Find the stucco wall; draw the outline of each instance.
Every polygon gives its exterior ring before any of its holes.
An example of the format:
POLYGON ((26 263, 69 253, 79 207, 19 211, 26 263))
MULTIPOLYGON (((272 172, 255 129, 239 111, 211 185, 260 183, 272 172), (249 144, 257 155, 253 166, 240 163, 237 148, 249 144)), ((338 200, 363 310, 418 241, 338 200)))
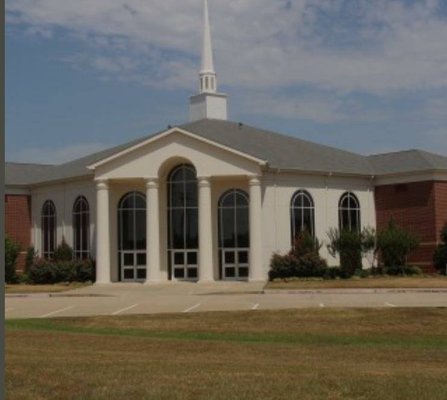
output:
MULTIPOLYGON (((338 207, 341 196, 348 191, 353 192, 359 200, 361 209, 361 221, 362 227, 370 227, 375 228, 376 223, 373 185, 371 179, 360 179, 345 177, 317 176, 286 173, 268 174, 263 178, 263 227, 264 269, 267 275, 271 256, 274 252, 285 253, 291 249, 291 238, 290 203, 295 192, 301 189, 306 190, 313 198, 315 209, 315 234, 323 245, 320 251, 321 256, 328 260, 329 265, 338 265, 338 260, 330 256, 327 247, 328 241, 327 232, 332 228, 338 228, 338 207)), ((364 266, 367 266, 369 261, 365 260, 364 266)))
POLYGON ((46 200, 52 200, 56 206, 57 226, 57 243, 61 243, 63 237, 70 246, 73 246, 73 237, 72 216, 73 206, 75 201, 78 196, 83 196, 87 199, 90 209, 90 248, 92 257, 94 258, 96 245, 95 237, 96 205, 96 195, 95 186, 93 180, 84 180, 80 181, 40 186, 35 188, 31 191, 32 197, 32 243, 40 254, 42 250, 41 233, 41 210, 46 200))

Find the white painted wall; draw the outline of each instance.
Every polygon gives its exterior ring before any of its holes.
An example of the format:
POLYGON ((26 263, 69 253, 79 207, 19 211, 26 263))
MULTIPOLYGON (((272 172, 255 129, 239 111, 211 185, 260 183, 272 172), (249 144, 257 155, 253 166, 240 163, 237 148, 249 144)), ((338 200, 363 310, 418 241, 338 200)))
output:
POLYGON ((56 206, 57 224, 57 243, 61 243, 63 237, 70 246, 73 246, 72 212, 74 203, 78 196, 84 196, 89 203, 90 209, 90 246, 92 257, 95 257, 96 246, 95 233, 96 211, 96 192, 95 185, 92 179, 85 179, 78 181, 47 185, 36 187, 31 190, 32 202, 32 219, 33 223, 31 236, 34 247, 40 254, 42 250, 41 233, 41 210, 46 200, 52 200, 56 206))

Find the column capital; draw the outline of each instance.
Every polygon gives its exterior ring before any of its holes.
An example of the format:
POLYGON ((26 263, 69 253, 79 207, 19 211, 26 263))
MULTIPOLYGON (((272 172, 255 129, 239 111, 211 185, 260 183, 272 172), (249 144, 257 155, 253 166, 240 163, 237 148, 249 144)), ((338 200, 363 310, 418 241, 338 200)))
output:
POLYGON ((197 178, 198 180, 198 186, 201 187, 210 187, 211 183, 210 182, 210 177, 208 176, 201 176, 197 178))
POLYGON ((108 180, 104 180, 106 179, 102 180, 96 180, 96 189, 99 190, 108 190, 109 188, 109 184, 108 180))
POLYGON ((261 180, 260 176, 249 176, 249 186, 260 186, 261 184, 261 180))
POLYGON ((149 189, 158 189, 159 185, 159 180, 160 179, 151 177, 152 178, 146 178, 146 188, 149 189))

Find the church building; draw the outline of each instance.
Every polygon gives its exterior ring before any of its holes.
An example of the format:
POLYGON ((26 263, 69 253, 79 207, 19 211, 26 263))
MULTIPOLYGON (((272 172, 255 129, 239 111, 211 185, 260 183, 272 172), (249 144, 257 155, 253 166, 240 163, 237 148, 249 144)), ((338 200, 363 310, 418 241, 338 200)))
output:
POLYGON ((225 280, 263 281, 267 279, 271 257, 274 252, 286 253, 291 247, 293 238, 305 229, 322 242, 321 255, 333 266, 339 261, 329 255, 326 246, 330 228, 359 230, 369 227, 379 230, 392 218, 401 226, 416 233, 421 241, 420 247, 411 256, 410 263, 429 270, 442 226, 447 222, 447 157, 417 150, 365 156, 227 120, 227 95, 218 92, 218 82, 214 66, 207 4, 205 0, 205 22, 202 64, 199 76, 199 93, 190 98, 190 122, 60 165, 45 165, 6 163, 6 234, 22 245, 23 252, 32 244, 42 257, 50 258, 63 239, 72 247, 76 258, 95 258, 99 285, 114 282, 144 282, 151 283, 179 280, 206 282, 225 280))

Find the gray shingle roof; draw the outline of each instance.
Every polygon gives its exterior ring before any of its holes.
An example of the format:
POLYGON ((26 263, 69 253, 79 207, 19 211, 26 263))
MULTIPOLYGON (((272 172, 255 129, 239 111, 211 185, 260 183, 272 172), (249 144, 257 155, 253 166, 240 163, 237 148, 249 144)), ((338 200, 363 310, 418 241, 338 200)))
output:
POLYGON ((288 136, 233 122, 213 120, 202 120, 186 124, 179 127, 208 139, 235 149, 266 161, 271 168, 288 169, 317 172, 327 172, 368 175, 373 174, 372 168, 366 157, 361 155, 288 136))
MULTIPOLYGON (((181 125, 178 127, 202 137, 268 162, 269 168, 313 172, 350 174, 361 175, 383 175, 399 173, 439 170, 447 170, 447 157, 419 150, 415 150, 369 156, 369 157, 346 151, 326 146, 233 122, 207 119, 181 125)), ((160 134, 161 132, 148 136, 69 162, 55 166, 28 164, 6 163, 5 176, 7 185, 28 185, 94 175, 87 167, 93 164, 160 134)))
POLYGON ((447 171, 447 157, 421 150, 407 150, 409 151, 394 152, 369 156, 370 161, 375 170, 377 175, 381 175, 398 174, 415 172, 434 171, 443 170, 447 171))
POLYGON ((53 165, 31 164, 7 162, 5 165, 5 185, 15 186, 15 185, 19 186, 26 185, 33 181, 41 179, 41 177, 45 175, 46 171, 52 170, 54 167, 53 165))

